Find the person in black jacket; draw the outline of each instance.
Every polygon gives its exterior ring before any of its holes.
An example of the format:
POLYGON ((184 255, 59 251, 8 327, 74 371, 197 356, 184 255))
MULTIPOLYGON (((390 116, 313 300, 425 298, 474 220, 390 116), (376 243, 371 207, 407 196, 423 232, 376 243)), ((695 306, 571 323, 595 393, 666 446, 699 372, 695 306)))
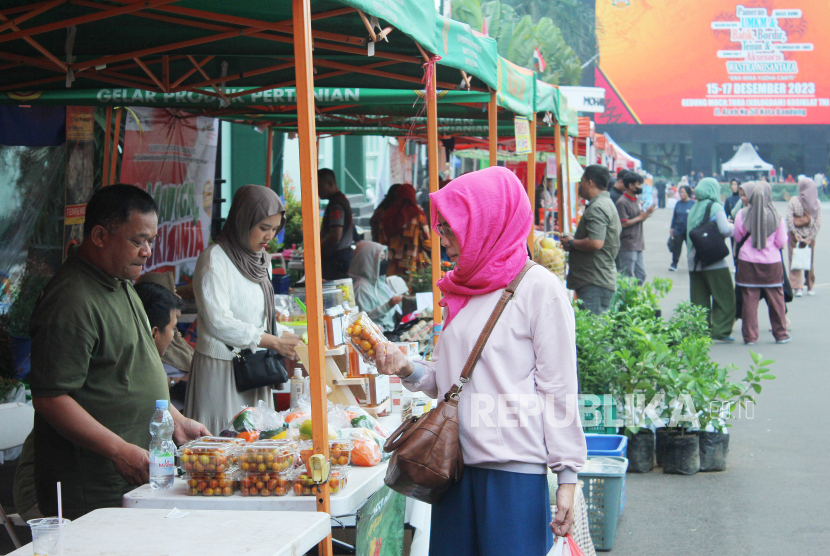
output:
POLYGON ((677 271, 677 266, 686 238, 688 214, 695 203, 691 198, 692 191, 688 185, 682 185, 679 190, 681 200, 676 203, 671 223, 670 230, 669 246, 672 254, 672 262, 669 271, 677 271))

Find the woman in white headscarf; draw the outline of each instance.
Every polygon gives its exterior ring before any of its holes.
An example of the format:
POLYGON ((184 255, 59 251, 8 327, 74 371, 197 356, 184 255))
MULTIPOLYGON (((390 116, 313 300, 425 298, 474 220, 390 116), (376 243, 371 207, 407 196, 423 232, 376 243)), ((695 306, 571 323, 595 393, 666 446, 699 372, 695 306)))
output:
POLYGON ((746 197, 748 206, 737 213, 734 229, 734 238, 739 251, 737 265, 736 284, 742 288, 743 307, 742 312, 742 330, 744 342, 753 346, 758 340, 758 326, 757 311, 762 293, 767 301, 773 334, 777 343, 786 343, 790 341, 786 324, 786 312, 783 285, 784 272, 781 250, 787 242, 787 222, 779 215, 772 202, 770 185, 765 181, 744 183, 741 188, 746 197))
MULTIPOLYGON (((821 226, 822 218, 822 213, 818 195, 818 190, 816 182, 810 178, 802 177, 799 182, 798 187, 799 195, 790 198, 787 210, 787 224, 789 239, 788 247, 790 268, 792 264, 793 251, 797 246, 809 246, 814 255, 815 249, 815 241, 821 226)), ((814 295, 815 276, 812 258, 810 270, 790 270, 790 281, 795 297, 802 297, 804 285, 806 285, 808 295, 814 295)))
POLYGON ((349 270, 349 276, 353 279, 357 305, 361 310, 366 312, 368 316, 385 330, 389 331, 395 328, 394 316, 396 306, 402 301, 402 297, 393 295, 386 283, 385 276, 386 272, 381 270, 384 264, 388 265, 386 246, 370 241, 362 241, 357 244, 349 270))

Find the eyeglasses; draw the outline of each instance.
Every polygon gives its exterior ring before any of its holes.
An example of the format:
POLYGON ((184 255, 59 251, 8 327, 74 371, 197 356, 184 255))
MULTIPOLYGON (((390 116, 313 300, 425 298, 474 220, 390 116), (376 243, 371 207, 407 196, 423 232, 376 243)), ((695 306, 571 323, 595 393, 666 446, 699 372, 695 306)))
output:
POLYGON ((439 235, 444 238, 451 239, 455 238, 454 232, 452 230, 449 226, 445 226, 440 223, 439 222, 436 226, 437 231, 439 235))

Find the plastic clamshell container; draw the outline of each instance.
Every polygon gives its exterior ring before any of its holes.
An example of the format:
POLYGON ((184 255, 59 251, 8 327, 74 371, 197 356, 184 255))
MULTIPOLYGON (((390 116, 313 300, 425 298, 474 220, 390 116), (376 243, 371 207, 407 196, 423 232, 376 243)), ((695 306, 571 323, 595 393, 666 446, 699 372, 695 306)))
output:
POLYGON ((628 459, 621 457, 613 457, 607 456, 595 457, 589 456, 585 469, 579 472, 578 477, 583 483, 583 493, 587 510, 590 535, 597 550, 607 551, 612 549, 615 539, 618 521, 624 507, 625 491, 625 476, 628 465, 628 459))
POLYGON ((329 441, 330 455, 330 461, 332 466, 348 466, 351 462, 351 454, 353 447, 353 441, 350 439, 345 440, 341 439, 329 441))
POLYGON ((238 490, 239 484, 238 477, 234 474, 226 474, 195 473, 191 474, 186 474, 184 478, 188 485, 187 496, 231 496, 238 490))
POLYGON ((346 488, 348 475, 351 469, 347 467, 339 467, 331 470, 331 477, 329 481, 330 491, 330 495, 336 495, 342 490, 346 488))
MULTIPOLYGON (((323 286, 322 292, 323 302, 323 310, 338 306, 342 304, 344 297, 344 293, 342 289, 330 285, 330 283, 328 283, 323 286)), ((294 288, 291 293, 292 297, 299 298, 304 304, 306 300, 306 292, 305 288, 294 288)))
POLYGON ((286 470, 276 473, 245 473, 240 482, 240 491, 243 496, 285 496, 291 491, 293 484, 292 471, 286 470))
POLYGON ((627 457, 627 448, 628 438, 623 435, 611 435, 586 433, 585 435, 587 446, 587 456, 604 456, 627 457))
POLYGON ((240 447, 235 443, 204 442, 196 441, 182 446, 177 453, 180 463, 180 467, 189 473, 193 472, 202 473, 206 472, 213 473, 220 473, 232 471, 235 467, 239 453, 240 447))
POLYGON ((365 312, 361 312, 356 315, 348 318, 346 328, 344 332, 344 337, 349 343, 363 358, 366 363, 373 366, 375 365, 375 350, 378 344, 386 342, 381 330, 368 316, 365 312))
POLYGON ((275 473, 291 469, 296 463, 296 446, 293 442, 278 440, 264 440, 245 445, 239 452, 239 466, 241 471, 247 473, 275 473))
POLYGON ((293 488, 295 496, 315 496, 317 493, 317 489, 314 482, 304 470, 297 470, 294 477, 293 488))

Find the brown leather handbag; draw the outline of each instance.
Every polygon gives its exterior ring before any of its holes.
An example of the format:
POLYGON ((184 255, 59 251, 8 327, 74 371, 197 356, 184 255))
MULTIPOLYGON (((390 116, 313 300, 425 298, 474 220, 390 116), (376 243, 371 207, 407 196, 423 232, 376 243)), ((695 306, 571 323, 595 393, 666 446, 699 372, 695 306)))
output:
POLYGON ((525 274, 535 263, 528 261, 523 270, 506 288, 479 337, 462 371, 459 384, 455 384, 434 409, 422 416, 409 418, 387 439, 383 450, 394 453, 389 461, 385 482, 391 489, 410 497, 431 504, 437 502, 451 484, 459 482, 463 472, 463 461, 458 432, 458 405, 462 388, 469 380, 472 372, 494 327, 525 274))

